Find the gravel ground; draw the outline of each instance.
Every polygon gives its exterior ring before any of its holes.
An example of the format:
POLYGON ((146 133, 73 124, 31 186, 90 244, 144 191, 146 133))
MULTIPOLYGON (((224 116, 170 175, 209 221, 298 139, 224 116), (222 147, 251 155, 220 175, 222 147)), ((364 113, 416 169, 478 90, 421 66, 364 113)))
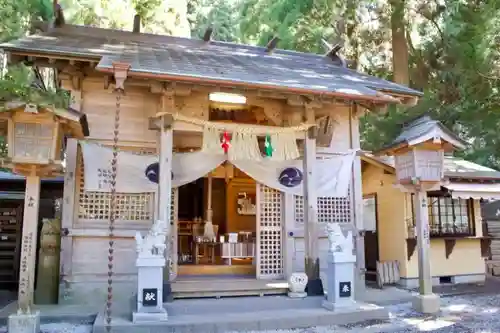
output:
MULTIPOLYGON (((441 299, 442 309, 440 314, 436 316, 421 315, 413 311, 409 303, 402 304, 387 307, 391 313, 391 318, 389 322, 367 322, 355 325, 327 327, 317 327, 304 329, 251 332, 255 333, 322 333, 396 333, 426 332, 447 333, 500 333, 500 297, 496 295, 476 295, 474 296, 462 296, 445 298, 441 299)), ((91 333, 91 326, 85 325, 57 324, 48 324, 41 327, 43 333, 91 333)), ((6 333, 6 327, 0 327, 0 333, 6 333)))

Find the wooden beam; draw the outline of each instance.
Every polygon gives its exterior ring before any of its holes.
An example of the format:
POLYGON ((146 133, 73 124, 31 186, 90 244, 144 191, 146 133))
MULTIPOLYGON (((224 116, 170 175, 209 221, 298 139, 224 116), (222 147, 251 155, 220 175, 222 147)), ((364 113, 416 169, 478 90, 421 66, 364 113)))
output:
POLYGON ((106 75, 104 76, 103 85, 103 86, 106 91, 109 87, 112 80, 112 77, 110 75, 106 75))
POLYGON ((148 120, 149 125, 147 129, 151 130, 172 129, 174 123, 174 119, 172 115, 170 114, 165 114, 164 116, 158 117, 149 117, 148 120))
POLYGON ((328 115, 317 120, 317 145, 323 147, 328 147, 330 146, 334 131, 336 125, 338 124, 332 115, 328 115))
POLYGON ((185 97, 190 96, 192 92, 192 87, 191 85, 181 84, 174 82, 170 82, 165 84, 165 88, 164 92, 168 95, 182 96, 185 97))
POLYGON ((150 82, 149 85, 150 92, 153 94, 159 94, 163 93, 164 89, 165 89, 165 85, 163 83, 159 82, 155 81, 157 82, 150 82))
POLYGON ((266 46, 266 52, 268 53, 272 53, 272 52, 277 46, 280 40, 279 37, 275 36, 268 42, 268 44, 266 46))
POLYGON ((209 26, 205 31, 203 38, 203 41, 208 42, 212 39, 211 38, 213 31, 213 27, 211 26, 209 26))
POLYGON ((305 103, 306 102, 302 95, 292 95, 287 98, 287 104, 291 106, 303 106, 305 103))

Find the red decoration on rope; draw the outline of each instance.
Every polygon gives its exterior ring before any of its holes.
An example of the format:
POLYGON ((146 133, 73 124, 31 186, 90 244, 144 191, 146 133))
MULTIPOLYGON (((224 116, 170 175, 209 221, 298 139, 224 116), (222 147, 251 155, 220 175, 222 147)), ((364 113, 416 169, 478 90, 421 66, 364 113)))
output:
POLYGON ((224 131, 223 136, 221 146, 225 153, 227 154, 230 146, 230 140, 229 133, 225 132, 224 131))

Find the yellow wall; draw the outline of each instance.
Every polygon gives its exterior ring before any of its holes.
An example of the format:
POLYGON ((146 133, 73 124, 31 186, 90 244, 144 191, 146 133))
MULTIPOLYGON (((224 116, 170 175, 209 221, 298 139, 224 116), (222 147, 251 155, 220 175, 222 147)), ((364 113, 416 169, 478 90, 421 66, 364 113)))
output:
POLYGON ((406 274, 406 244, 404 240, 405 236, 405 210, 404 197, 399 189, 393 186, 394 180, 393 175, 385 174, 383 169, 370 165, 363 173, 363 195, 373 194, 377 193, 377 208, 379 256, 380 261, 396 260, 400 262, 401 272, 402 275, 406 274))
MULTIPOLYGON (((372 165, 368 165, 363 173, 363 195, 377 194, 378 235, 379 239, 379 261, 396 260, 400 261, 400 273, 403 278, 418 278, 418 254, 416 248, 410 261, 407 260, 407 251, 406 240, 408 236, 407 221, 412 217, 411 204, 411 195, 401 192, 395 185, 395 176, 384 172, 382 168, 372 165)), ((482 237, 481 215, 479 201, 475 199, 474 208, 476 238, 458 239, 450 257, 446 260, 445 241, 439 238, 431 239, 431 272, 433 276, 446 276, 472 274, 484 274, 485 270, 484 260, 481 256, 480 240, 476 237, 482 237)))

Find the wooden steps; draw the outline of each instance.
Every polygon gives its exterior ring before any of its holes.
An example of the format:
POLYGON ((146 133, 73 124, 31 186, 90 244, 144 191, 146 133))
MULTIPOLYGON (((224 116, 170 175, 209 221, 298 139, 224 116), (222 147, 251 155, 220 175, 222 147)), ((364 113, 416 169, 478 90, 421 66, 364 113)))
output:
POLYGON ((248 296, 257 296, 287 294, 288 289, 288 282, 284 280, 262 280, 242 278, 208 278, 202 277, 198 278, 194 277, 179 278, 172 283, 172 290, 174 298, 190 298, 211 297, 248 296))
POLYGON ((213 278, 217 278, 217 275, 238 275, 244 277, 250 278, 254 277, 256 271, 255 266, 250 264, 246 265, 178 265, 178 273, 179 277, 198 276, 202 275, 203 276, 210 275, 215 277, 213 278))

